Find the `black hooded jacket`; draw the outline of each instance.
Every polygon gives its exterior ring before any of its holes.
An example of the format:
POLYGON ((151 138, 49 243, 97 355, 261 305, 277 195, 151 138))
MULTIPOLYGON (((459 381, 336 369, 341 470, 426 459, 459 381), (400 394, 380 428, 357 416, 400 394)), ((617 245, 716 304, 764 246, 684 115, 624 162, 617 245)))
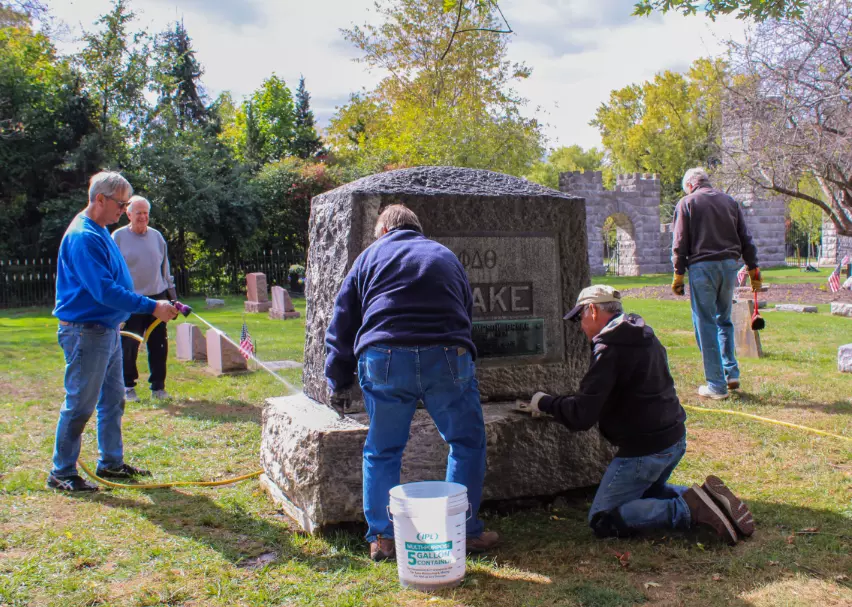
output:
POLYGON ((597 422, 604 437, 619 448, 617 457, 636 457, 656 453, 674 444, 684 436, 686 414, 680 404, 668 366, 666 350, 642 317, 635 314, 625 314, 613 319, 592 341, 593 352, 590 367, 583 379, 576 394, 565 396, 543 396, 537 405, 541 411, 551 414, 570 429, 576 431, 587 430, 597 422))

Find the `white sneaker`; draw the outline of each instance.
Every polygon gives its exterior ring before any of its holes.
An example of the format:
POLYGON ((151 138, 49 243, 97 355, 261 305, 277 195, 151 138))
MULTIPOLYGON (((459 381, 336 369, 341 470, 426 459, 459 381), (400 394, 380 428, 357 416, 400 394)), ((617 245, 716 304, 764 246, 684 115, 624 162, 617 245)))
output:
POLYGON ((708 386, 704 385, 699 387, 698 392, 698 396, 705 398, 709 398, 715 400, 721 400, 729 398, 729 393, 720 394, 712 391, 708 386))
POLYGON ((167 393, 165 389, 156 390, 152 391, 152 398, 159 400, 163 400, 171 398, 169 394, 167 393))
POLYGON ((135 391, 135 388, 125 388, 125 401, 132 402, 136 402, 140 400, 138 396, 135 391))

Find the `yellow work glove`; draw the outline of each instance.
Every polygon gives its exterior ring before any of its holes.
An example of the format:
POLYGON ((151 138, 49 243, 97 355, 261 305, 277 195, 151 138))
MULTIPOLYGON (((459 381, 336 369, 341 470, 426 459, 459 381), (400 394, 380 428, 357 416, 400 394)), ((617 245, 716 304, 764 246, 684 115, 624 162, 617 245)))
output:
POLYGON ((684 279, 684 275, 675 273, 673 277, 673 281, 671 286, 672 292, 676 295, 681 296, 685 295, 684 279))
POLYGON ((754 269, 750 269, 748 272, 750 279, 751 286, 753 291, 760 291, 762 286, 762 279, 759 267, 755 267, 754 269))

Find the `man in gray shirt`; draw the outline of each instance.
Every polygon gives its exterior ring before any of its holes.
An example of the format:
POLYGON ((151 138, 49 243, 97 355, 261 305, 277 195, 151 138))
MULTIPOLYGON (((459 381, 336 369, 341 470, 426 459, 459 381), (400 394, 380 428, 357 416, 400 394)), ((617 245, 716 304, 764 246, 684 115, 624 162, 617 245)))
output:
POLYGON ((738 389, 740 384, 740 372, 735 355, 734 329, 731 317, 733 296, 740 257, 744 259, 750 276, 752 289, 758 291, 762 287, 756 249, 739 203, 725 193, 711 187, 707 173, 701 168, 694 168, 687 171, 683 179, 683 189, 688 194, 677 203, 673 221, 672 261, 675 268, 672 289, 676 295, 684 295, 684 276, 688 267, 691 303, 696 339, 702 354, 706 384, 699 387, 698 393, 702 398, 723 399, 728 397, 730 389, 738 389))
MULTIPOLYGON (((157 300, 167 299, 174 300, 176 295, 170 272, 166 242, 161 233, 149 226, 150 202, 141 196, 133 196, 127 209, 130 224, 115 231, 112 236, 123 256, 132 276, 135 293, 151 297, 157 300)), ((153 397, 158 400, 170 397, 165 389, 168 343, 166 324, 162 323, 155 327, 148 338, 147 346, 150 374, 149 379, 153 397)), ((122 336, 123 368, 125 387, 125 400, 138 401, 135 386, 138 378, 137 357, 140 345, 138 341, 122 336)), ((155 319, 151 314, 132 314, 125 325, 124 330, 143 336, 155 319)))

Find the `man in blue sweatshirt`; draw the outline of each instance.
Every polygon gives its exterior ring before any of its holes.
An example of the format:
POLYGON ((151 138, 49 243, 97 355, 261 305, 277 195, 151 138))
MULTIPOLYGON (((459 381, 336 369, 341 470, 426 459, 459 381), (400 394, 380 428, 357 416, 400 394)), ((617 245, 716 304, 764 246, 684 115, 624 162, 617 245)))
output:
POLYGON ((332 395, 332 405, 341 412, 346 408, 356 371, 370 422, 363 453, 363 499, 371 559, 382 560, 394 557, 393 526, 388 516, 389 490, 400 482, 401 461, 418 401, 422 402, 450 447, 446 480, 465 485, 473 513, 467 523, 467 550, 480 553, 497 545, 499 538, 495 532, 485 532, 478 514, 485 472, 486 446, 484 423, 474 364, 476 352, 472 339, 472 291, 463 267, 451 250, 425 237, 417 216, 402 204, 387 207, 378 218, 375 233, 377 240, 360 254, 346 277, 335 302, 333 317, 326 334, 327 355, 325 373, 332 395))
POLYGON ((666 350, 641 316, 623 313, 620 292, 606 285, 594 285, 581 291, 576 305, 564 318, 578 322, 592 345, 591 364, 575 394, 555 397, 541 392, 535 394, 530 403, 520 403, 519 411, 549 414, 573 431, 587 430, 597 423, 603 436, 619 449, 604 475, 588 515, 589 524, 598 537, 625 537, 646 529, 686 529, 699 525, 711 528, 728 543, 735 544, 739 533, 748 537, 754 532, 754 521, 746 505, 716 476, 708 476, 703 485, 688 487, 671 484, 667 481, 686 451, 685 413, 679 401, 668 365, 666 350))
POLYGON ((121 478, 150 475, 148 471, 124 463, 121 423, 125 403, 121 343, 119 333, 120 325, 133 313, 152 314, 164 322, 174 319, 179 312, 166 300, 156 301, 134 293, 132 280, 122 255, 105 227, 117 222, 126 208, 132 192, 132 186, 118 173, 100 172, 90 179, 88 206, 72 220, 61 241, 57 265, 56 304, 53 314, 59 319, 58 341, 64 352, 66 364, 65 377, 66 396, 57 425, 52 470, 46 483, 49 488, 67 491, 93 491, 98 488, 78 475, 76 464, 80 451, 82 433, 93 412, 97 409, 97 435, 99 454, 97 474, 104 477, 121 478))

